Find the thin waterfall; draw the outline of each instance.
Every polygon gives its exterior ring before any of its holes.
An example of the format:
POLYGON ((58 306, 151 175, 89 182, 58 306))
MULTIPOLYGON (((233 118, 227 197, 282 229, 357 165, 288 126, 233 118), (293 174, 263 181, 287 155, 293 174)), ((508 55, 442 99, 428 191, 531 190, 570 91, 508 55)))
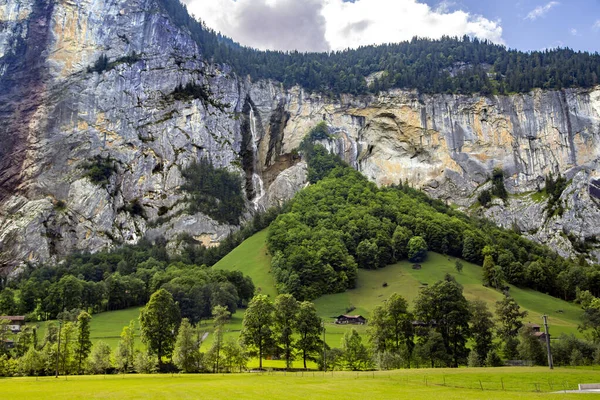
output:
POLYGON ((254 198, 251 200, 257 210, 260 206, 260 202, 264 196, 264 183, 260 175, 256 172, 259 166, 258 142, 261 140, 257 137, 256 128, 256 118, 254 113, 254 109, 251 107, 249 112, 250 124, 250 128, 252 139, 252 144, 254 163, 254 170, 252 178, 253 187, 254 191, 254 198))

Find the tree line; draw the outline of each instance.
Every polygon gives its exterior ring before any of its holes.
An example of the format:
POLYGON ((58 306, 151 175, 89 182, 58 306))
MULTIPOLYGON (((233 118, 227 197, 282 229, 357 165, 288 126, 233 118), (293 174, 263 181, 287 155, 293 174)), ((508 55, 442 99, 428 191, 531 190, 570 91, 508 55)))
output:
POLYGON ((0 315, 24 315, 28 321, 53 319, 63 310, 81 309, 91 313, 117 310, 145 304, 153 292, 164 285, 179 299, 188 295, 188 300, 181 302, 185 316, 193 321, 210 317, 210 298, 225 297, 236 299, 238 305, 249 302, 248 294, 253 285, 250 279, 239 272, 213 271, 209 268, 249 237, 268 226, 284 208, 272 208, 256 215, 238 231, 234 232, 222 241, 218 247, 205 247, 189 235, 179 235, 180 254, 169 254, 166 247, 167 243, 163 237, 153 241, 143 238, 138 243, 96 253, 75 253, 70 255, 58 265, 48 264, 26 264, 19 275, 5 282, 0 281, 0 315), (227 282, 235 286, 235 290, 227 282))
MULTIPOLYGON (((212 309, 212 326, 202 325, 183 318, 180 306, 168 290, 161 289, 155 292, 139 314, 139 335, 135 320, 123 328, 117 348, 113 349, 105 342, 99 341, 92 345, 90 324, 93 317, 84 311, 77 314, 64 312, 59 315, 59 326, 55 323, 49 324, 44 339, 39 341, 35 327, 26 326, 15 338, 15 348, 0 347, 0 376, 32 376, 60 374, 146 373, 176 371, 188 373, 209 372, 243 372, 252 356, 259 359, 259 369, 263 368, 262 360, 267 356, 286 361, 286 368, 291 368, 294 360, 301 359, 306 370, 308 361, 315 361, 320 369, 336 369, 355 370, 414 368, 502 366, 505 360, 517 360, 532 365, 545 365, 547 358, 545 346, 535 334, 533 326, 523 322, 527 315, 507 292, 491 312, 482 300, 467 301, 463 294, 463 288, 450 274, 442 280, 422 289, 411 310, 405 298, 395 293, 374 308, 370 316, 365 341, 355 328, 347 329, 342 338, 339 347, 333 348, 324 343, 321 336, 327 325, 318 315, 313 303, 307 301, 299 302, 292 295, 282 294, 271 300, 268 296, 259 294, 252 298, 245 313, 239 338, 225 337, 226 325, 232 315, 226 307, 218 305, 212 309), (212 342, 204 352, 203 345, 210 331, 212 342), (138 335, 144 346, 141 350, 135 345, 138 335)), ((554 364, 575 366, 600 364, 600 350, 599 323, 594 327, 587 326, 584 319, 583 329, 589 340, 563 335, 552 342, 554 364)), ((581 292, 579 297, 587 314, 591 310, 600 311, 600 302, 588 293, 581 292)), ((0 323, 0 338, 3 344, 9 336, 6 326, 9 321, 4 319, 0 323)))
POLYGON ((176 0, 160 0, 159 3, 174 24, 187 31, 196 42, 204 58, 219 64, 229 64, 238 75, 249 75, 256 79, 271 79, 281 82, 287 87, 299 85, 309 90, 331 95, 376 93, 391 88, 416 89, 424 93, 457 93, 461 94, 480 93, 484 95, 528 92, 534 88, 549 89, 559 89, 577 87, 593 87, 600 82, 600 57, 599 53, 577 52, 567 48, 528 52, 517 51, 483 40, 467 37, 443 37, 439 39, 414 38, 410 41, 392 44, 375 45, 325 53, 310 53, 271 51, 262 51, 242 46, 209 28, 202 22, 189 15, 185 5, 176 0), (365 78, 377 74, 369 86, 365 78))
POLYGON ((56 271, 49 269, 34 269, 16 285, 17 290, 8 287, 0 292, 0 315, 25 315, 29 321, 54 319, 63 311, 83 310, 92 313, 117 310, 144 305, 152 293, 161 288, 168 290, 180 303, 182 314, 194 322, 210 318, 212 308, 217 305, 226 306, 230 312, 235 312, 238 307, 243 306, 251 299, 255 289, 252 280, 238 271, 226 271, 178 262, 167 263, 150 257, 144 261, 137 263, 135 269, 129 270, 125 261, 117 260, 116 268, 107 273, 86 264, 78 271, 56 271), (81 270, 88 271, 91 275, 83 274, 81 270))

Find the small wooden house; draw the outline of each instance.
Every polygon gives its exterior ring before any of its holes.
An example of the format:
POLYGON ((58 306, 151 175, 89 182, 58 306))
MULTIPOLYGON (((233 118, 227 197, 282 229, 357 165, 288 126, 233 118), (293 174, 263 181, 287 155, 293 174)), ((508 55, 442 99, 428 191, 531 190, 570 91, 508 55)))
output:
POLYGON ((23 316, 0 316, 0 320, 8 320, 9 322, 7 328, 13 332, 13 333, 17 333, 21 331, 21 329, 25 322, 25 317, 23 316))
POLYGON ((341 315, 336 318, 335 324, 351 324, 362 325, 366 324, 367 320, 363 317, 359 315, 351 316, 353 315, 341 315))
POLYGON ((532 334, 541 341, 545 341, 546 339, 546 333, 541 331, 541 326, 537 324, 531 323, 526 324, 527 328, 528 327, 532 330, 532 334))

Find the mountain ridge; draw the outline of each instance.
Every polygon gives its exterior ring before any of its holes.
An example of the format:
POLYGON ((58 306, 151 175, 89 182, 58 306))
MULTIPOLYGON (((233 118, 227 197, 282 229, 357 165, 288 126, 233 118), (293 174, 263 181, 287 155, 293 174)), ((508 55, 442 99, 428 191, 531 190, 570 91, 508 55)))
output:
MULTIPOLYGON (((295 86, 287 89, 279 82, 237 76, 229 66, 210 63, 189 33, 176 26, 154 0, 82 1, 10 0, 0 8, 3 27, 0 33, 0 97, 12 100, 0 115, 0 175, 3 188, 0 203, 0 268, 8 272, 24 262, 57 261, 73 251, 95 251, 138 241, 143 235, 155 240, 165 236, 173 253, 181 246, 178 236, 186 234, 205 244, 216 244, 239 226, 220 224, 202 213, 186 214, 182 170, 202 158, 245 177, 246 219, 254 212, 283 202, 306 184, 306 164, 295 156, 295 150, 309 130, 324 120, 332 136, 320 142, 380 185, 406 181, 432 195, 467 209, 476 206, 477 195, 491 184, 489 179, 494 168, 503 168, 510 197, 508 204, 494 200, 490 208, 477 211, 503 225, 517 224, 528 237, 555 246, 564 256, 577 254, 568 235, 582 242, 600 233, 596 223, 600 212, 589 186, 597 179, 600 130, 600 87, 546 91, 539 89, 518 95, 432 95, 397 89, 355 96, 345 94, 335 98, 295 86), (564 215, 545 218, 545 199, 534 201, 530 194, 542 189, 544 178, 551 173, 565 175, 570 183, 560 197, 564 215), (104 185, 92 182, 87 166, 98 158, 114 162, 115 170, 104 185), (13 76, 36 73, 35 90, 18 86, 31 97, 14 95, 13 76), (42 51, 39 64, 13 63, 24 39, 26 51, 42 51), (188 96, 176 96, 186 85, 209 90, 188 96), (45 27, 45 41, 39 41, 34 24, 45 27), (106 68, 94 68, 102 56, 107 58, 106 68), (143 212, 131 213, 137 203, 143 212)), ((598 246, 590 242, 589 258, 594 259, 598 246)))

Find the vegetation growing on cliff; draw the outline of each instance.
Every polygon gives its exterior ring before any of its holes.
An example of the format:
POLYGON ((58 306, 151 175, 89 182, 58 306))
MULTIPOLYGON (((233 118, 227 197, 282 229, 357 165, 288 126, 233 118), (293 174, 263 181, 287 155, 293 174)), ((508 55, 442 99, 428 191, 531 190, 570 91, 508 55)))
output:
POLYGON ((215 32, 190 16, 185 7, 177 0, 159 0, 174 24, 187 29, 200 47, 203 56, 215 62, 231 65, 239 75, 250 75, 256 79, 275 79, 288 87, 298 84, 309 90, 332 94, 363 94, 393 88, 417 89, 425 93, 480 93, 484 95, 527 92, 535 88, 556 89, 575 87, 592 87, 600 83, 600 55, 564 49, 537 51, 525 53, 466 36, 462 38, 445 37, 437 40, 415 38, 409 42, 362 47, 354 50, 337 51, 329 53, 301 53, 297 52, 261 51, 241 46, 230 39, 215 32), (368 87, 365 77, 377 72, 384 72, 368 87))
POLYGON ((83 167, 85 171, 84 176, 90 179, 91 182, 105 188, 107 187, 113 174, 117 171, 115 160, 109 157, 104 157, 97 155, 91 160, 84 163, 83 167))
POLYGON ((125 64, 132 65, 141 60, 142 60, 142 57, 134 51, 130 54, 119 58, 112 62, 109 61, 108 57, 104 53, 96 60, 92 66, 88 66, 87 71, 89 73, 95 72, 100 74, 104 72, 109 71, 113 69, 117 66, 121 64, 125 64))
POLYGON ((182 171, 182 175, 186 181, 181 187, 190 197, 189 211, 192 213, 201 212, 209 216, 216 221, 233 225, 239 225, 241 216, 245 209, 245 205, 242 190, 242 179, 236 172, 231 172, 224 168, 216 168, 208 161, 203 159, 191 165, 182 171))
POLYGON ((180 85, 176 87, 172 94, 175 100, 183 101, 195 99, 200 99, 204 106, 210 105, 224 112, 229 106, 225 103, 223 103, 215 99, 213 93, 207 85, 201 85, 190 82, 184 86, 180 85))

